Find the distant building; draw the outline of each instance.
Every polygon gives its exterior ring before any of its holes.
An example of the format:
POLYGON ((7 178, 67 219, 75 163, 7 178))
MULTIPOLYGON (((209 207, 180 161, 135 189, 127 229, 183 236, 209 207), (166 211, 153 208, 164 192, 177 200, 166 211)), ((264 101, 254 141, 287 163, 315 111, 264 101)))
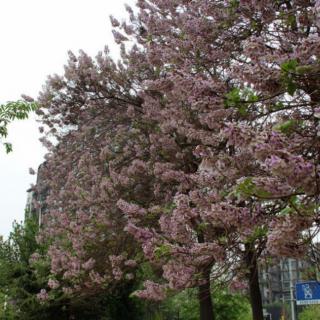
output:
POLYGON ((291 309, 292 313, 292 308, 296 308, 294 300, 295 300, 295 284, 300 281, 304 280, 310 266, 308 262, 301 260, 285 258, 281 258, 277 262, 270 265, 267 264, 260 266, 260 271, 259 280, 263 304, 266 308, 267 312, 272 315, 271 320, 280 320, 283 313, 287 312, 291 309))
POLYGON ((41 225, 43 216, 47 210, 46 199, 48 195, 49 189, 44 180, 43 175, 43 171, 46 165, 46 161, 39 166, 37 174, 37 179, 35 187, 33 187, 27 190, 28 196, 27 194, 27 198, 26 211, 25 218, 30 218, 36 216, 38 219, 40 225, 41 225))
POLYGON ((303 279, 303 274, 309 266, 309 264, 303 261, 294 259, 280 259, 278 263, 270 266, 266 265, 261 268, 260 277, 260 284, 262 297, 264 305, 270 304, 281 301, 290 301, 290 272, 291 274, 291 280, 294 284, 298 281, 303 279))

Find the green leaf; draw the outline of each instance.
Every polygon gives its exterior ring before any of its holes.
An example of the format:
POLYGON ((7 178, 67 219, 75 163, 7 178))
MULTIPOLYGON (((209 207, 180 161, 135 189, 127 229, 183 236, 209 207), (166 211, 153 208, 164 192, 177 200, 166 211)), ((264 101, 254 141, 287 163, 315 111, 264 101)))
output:
POLYGON ((282 71, 287 72, 295 72, 296 69, 298 65, 298 63, 296 59, 292 59, 290 60, 289 60, 281 64, 281 67, 282 71))
POLYGON ((236 190, 236 195, 251 195, 254 193, 255 189, 255 185, 253 182, 253 181, 252 177, 246 177, 241 183, 237 185, 236 190))
POLYGON ((167 214, 171 214, 174 209, 176 208, 176 204, 173 202, 166 204, 163 208, 163 213, 167 214))
POLYGON ((248 114, 248 110, 246 106, 245 105, 241 105, 238 109, 239 114, 242 116, 246 116, 248 114))
POLYGON ((228 109, 228 107, 233 107, 237 106, 237 104, 241 101, 240 90, 239 88, 233 88, 230 92, 226 94, 225 105, 228 109))
POLYGON ((253 231, 252 233, 246 240, 247 243, 252 243, 258 239, 260 239, 266 236, 268 232, 268 230, 266 226, 257 226, 253 231))
POLYGON ((209 224, 205 222, 201 222, 203 223, 199 223, 197 226, 197 230, 198 232, 202 232, 206 230, 208 228, 209 224))
POLYGON ((4 143, 5 149, 7 154, 8 153, 9 153, 13 150, 12 145, 11 143, 4 143))
POLYGON ((300 124, 299 121, 291 119, 289 120, 288 120, 275 126, 274 129, 281 132, 285 134, 289 134, 290 133, 300 124))
POLYGON ((230 0, 230 6, 234 8, 237 8, 239 5, 239 0, 230 0))
POLYGON ((296 59, 291 59, 281 64, 282 75, 281 78, 286 89, 288 92, 292 97, 297 89, 297 86, 294 80, 293 75, 296 71, 298 66, 298 63, 296 59))
POLYGON ((151 34, 148 34, 146 41, 148 44, 152 43, 153 39, 153 38, 151 34))
POLYGON ((248 111, 250 104, 257 102, 259 98, 251 88, 247 88, 241 89, 237 88, 233 88, 231 91, 226 94, 224 102, 225 108, 237 108, 238 111, 241 116, 245 116, 248 115, 248 111))
POLYGON ((308 65, 304 65, 300 66, 297 66, 296 69, 296 73, 301 74, 306 74, 310 73, 314 71, 314 66, 308 65))
POLYGON ((7 137, 8 131, 7 132, 7 127, 5 126, 0 126, 0 136, 3 137, 7 137))
POLYGON ((279 215, 284 216, 284 215, 288 215, 293 212, 293 209, 291 207, 287 207, 283 209, 279 212, 279 215))
POLYGON ((154 249, 154 254, 157 259, 161 259, 162 258, 170 255, 171 251, 170 247, 167 245, 161 244, 163 245, 161 245, 154 249))
POLYGON ((282 102, 278 102, 274 105, 274 109, 280 109, 280 110, 284 108, 284 103, 282 102))
POLYGON ((238 184, 233 192, 233 194, 239 198, 246 198, 252 196, 263 198, 267 198, 271 195, 270 193, 262 189, 257 187, 253 181, 253 177, 247 177, 238 184))
MULTIPOLYGON (((5 138, 8 134, 7 127, 9 123, 16 119, 22 120, 28 118, 28 113, 37 109, 37 105, 35 102, 17 101, 15 102, 9 102, 5 104, 0 105, 0 138, 5 138)), ((7 153, 12 152, 12 145, 9 143, 3 143, 7 153)))
POLYGON ((287 85, 287 89, 288 95, 289 93, 292 97, 293 96, 297 88, 296 84, 291 80, 289 81, 288 81, 287 85))
POLYGON ((287 19, 287 25, 291 27, 292 28, 296 27, 297 25, 296 18, 294 14, 292 14, 288 16, 287 19))

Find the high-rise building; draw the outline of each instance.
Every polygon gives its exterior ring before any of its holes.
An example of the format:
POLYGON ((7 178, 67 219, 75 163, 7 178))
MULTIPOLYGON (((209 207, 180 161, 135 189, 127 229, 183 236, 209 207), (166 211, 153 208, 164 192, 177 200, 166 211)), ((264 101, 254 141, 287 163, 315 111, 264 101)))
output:
POLYGON ((45 182, 43 175, 43 171, 46 165, 46 161, 39 166, 37 174, 37 180, 35 186, 27 190, 28 196, 27 195, 26 213, 25 218, 29 218, 33 216, 37 216, 40 225, 41 225, 43 216, 47 210, 46 199, 48 195, 49 189, 45 182))
POLYGON ((260 272, 259 279, 262 298, 267 313, 271 314, 271 320, 281 320, 281 315, 286 314, 290 316, 284 319, 296 319, 291 315, 296 313, 297 309, 295 301, 295 284, 300 281, 305 280, 311 263, 301 260, 287 258, 283 258, 271 264, 265 264, 260 266, 260 272))

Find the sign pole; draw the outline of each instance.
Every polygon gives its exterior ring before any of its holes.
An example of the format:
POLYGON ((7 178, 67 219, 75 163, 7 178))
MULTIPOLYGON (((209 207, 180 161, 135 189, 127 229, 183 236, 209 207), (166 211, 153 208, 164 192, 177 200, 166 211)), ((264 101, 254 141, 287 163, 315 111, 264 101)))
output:
POLYGON ((290 295, 291 313, 291 320, 296 320, 295 304, 294 291, 293 276, 292 271, 292 267, 293 259, 289 259, 289 270, 290 288, 290 295))

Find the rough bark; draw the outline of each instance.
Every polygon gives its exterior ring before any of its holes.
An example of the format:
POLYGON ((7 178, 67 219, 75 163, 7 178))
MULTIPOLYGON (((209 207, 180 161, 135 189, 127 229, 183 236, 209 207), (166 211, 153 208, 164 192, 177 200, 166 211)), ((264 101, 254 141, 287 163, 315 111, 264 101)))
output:
POLYGON ((198 287, 198 295, 200 306, 200 320, 213 320, 215 319, 213 309, 213 304, 211 295, 210 284, 210 270, 205 273, 205 275, 206 283, 203 284, 198 287))
POLYGON ((246 247, 247 254, 246 258, 246 262, 248 270, 249 295, 252 312, 252 320, 264 320, 263 314, 263 310, 262 299, 259 284, 259 280, 258 267, 256 255, 254 249, 246 247))
MULTIPOLYGON (((210 276, 211 268, 211 264, 207 269, 203 271, 203 277, 205 281, 206 282, 201 285, 199 285, 198 290, 198 296, 200 307, 200 320, 213 320, 216 318, 214 317, 213 304, 211 294, 210 276)), ((202 232, 198 232, 198 239, 199 243, 203 243, 205 241, 204 236, 202 232)))

